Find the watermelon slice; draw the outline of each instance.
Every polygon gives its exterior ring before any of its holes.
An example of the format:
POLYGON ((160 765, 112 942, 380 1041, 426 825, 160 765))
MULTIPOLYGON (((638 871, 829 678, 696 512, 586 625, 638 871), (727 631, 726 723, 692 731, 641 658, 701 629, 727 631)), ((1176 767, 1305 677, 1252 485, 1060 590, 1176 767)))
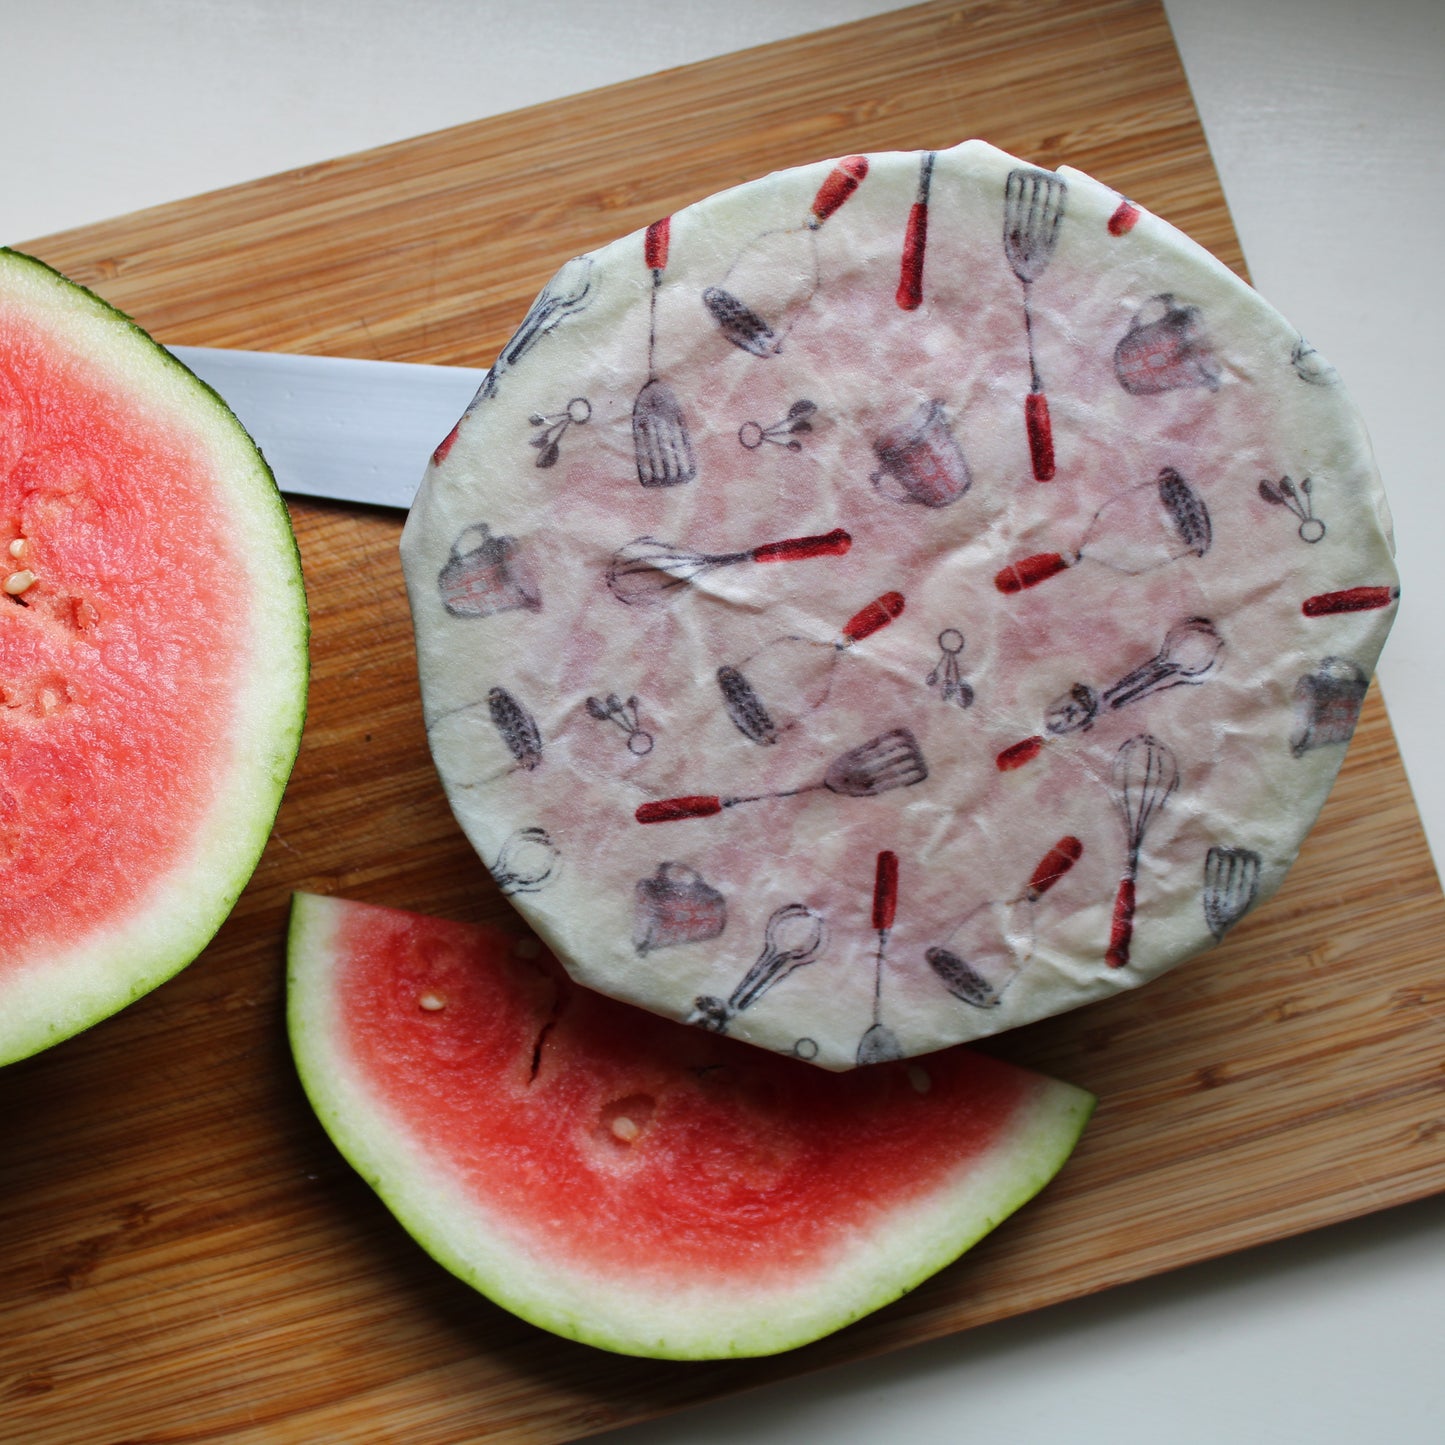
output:
POLYGON ((434 1259, 508 1309, 548 1330, 619 1353, 695 1360, 776 1353, 822 1336, 891 1301, 951 1261, 1041 1189, 1068 1157, 1094 1105, 1084 1091, 963 1049, 836 1074, 613 1001, 575 984, 533 937, 298 893, 289 938, 289 1022, 293 1051, 310 1101, 339 1148, 434 1259))
POLYGON ((298 555, 284 505, 261 455, 221 400, 118 311, 33 258, 0 249, 0 875, 0 1065, 24 1057, 96 1023, 176 972, 202 950, 250 878, 268 834, 299 743, 307 684, 307 616, 298 555))

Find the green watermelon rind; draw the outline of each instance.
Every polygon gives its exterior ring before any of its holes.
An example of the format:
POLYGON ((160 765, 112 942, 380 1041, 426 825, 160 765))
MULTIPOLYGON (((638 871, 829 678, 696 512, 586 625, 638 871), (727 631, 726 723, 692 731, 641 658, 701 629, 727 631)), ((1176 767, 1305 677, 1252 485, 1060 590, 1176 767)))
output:
POLYGON ((155 882, 142 907, 59 952, 50 952, 0 984, 0 1065, 27 1058, 107 1018, 179 972, 205 948, 232 910, 260 860, 298 751, 305 719, 309 669, 309 622, 299 552, 286 507, 265 459, 224 401, 126 315, 37 258, 0 246, 0 280, 9 294, 22 295, 30 315, 52 321, 58 339, 113 373, 115 383, 202 438, 228 488, 223 499, 232 535, 240 536, 253 585, 253 660, 233 711, 234 761, 183 863, 155 882))
POLYGON ((752 1357, 786 1352, 831 1333, 894 1301, 955 1260, 1043 1189, 1070 1156, 1095 1107, 1095 1097, 1074 1086, 1040 1076, 1035 1093, 1017 1112, 1008 1134, 982 1160, 974 1157, 926 1200, 843 1242, 834 1265, 768 1294, 752 1279, 734 1290, 664 1277, 616 1279, 587 1276, 534 1250, 465 1192, 367 1086, 354 1062, 335 1043, 343 1023, 335 1014, 333 980, 343 957, 334 944, 336 931, 355 903, 298 892, 293 898, 288 944, 288 1030, 302 1086, 332 1143, 433 1260, 502 1307, 547 1331, 615 1353, 686 1361, 752 1357))

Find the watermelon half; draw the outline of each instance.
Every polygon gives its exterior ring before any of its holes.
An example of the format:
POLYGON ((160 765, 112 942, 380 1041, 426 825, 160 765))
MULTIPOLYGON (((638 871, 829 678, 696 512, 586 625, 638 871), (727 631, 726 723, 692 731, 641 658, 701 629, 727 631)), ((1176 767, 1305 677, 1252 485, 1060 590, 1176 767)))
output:
POLYGON ((222 400, 119 312, 35 259, 0 249, 0 875, 0 1064, 29 1056, 112 1013, 192 961, 223 921, 255 868, 294 760, 305 711, 308 627, 299 558, 285 507, 263 458, 222 400))
POLYGON ((1094 1101, 1078 1089, 960 1048, 838 1075, 642 1011, 575 985, 534 937, 298 893, 290 927, 288 1010, 292 1045, 306 1093, 338 1147, 434 1259, 511 1311, 553 1332, 623 1354, 698 1360, 775 1353, 816 1339, 886 1304, 947 1264, 1045 1186, 1074 1148, 1094 1101))

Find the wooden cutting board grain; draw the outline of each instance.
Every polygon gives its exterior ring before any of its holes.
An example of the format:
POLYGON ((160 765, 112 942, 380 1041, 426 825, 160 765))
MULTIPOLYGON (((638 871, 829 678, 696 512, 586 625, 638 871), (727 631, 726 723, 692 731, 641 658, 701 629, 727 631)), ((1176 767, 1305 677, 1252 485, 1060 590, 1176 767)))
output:
MULTIPOLYGON (((282 974, 287 895, 297 887, 471 919, 507 909, 454 826, 426 755, 393 515, 294 503, 314 620, 312 706, 301 757, 262 865, 230 920, 194 967, 111 1022, 0 1075, 0 1302, 0 1438, 36 1445, 119 1442, 436 1442, 569 1439, 795 1372, 873 1354, 1431 1193, 1445 1188, 1443 901, 1383 709, 1373 696, 1337 787, 1286 888, 1212 955, 1142 990, 998 1040, 995 1050, 1095 1089, 1101 1107, 1075 1158, 1047 1193, 958 1264, 892 1307, 830 1340, 774 1361, 675 1365, 617 1358, 550 1337, 510 1317, 431 1264, 338 1158, 304 1104, 283 1039, 282 974)), ((433 135, 49 238, 27 247, 118 304, 164 341, 486 365, 559 262, 717 189, 774 168, 848 152, 943 147, 974 134, 1043 165, 1075 164, 1177 223, 1237 269, 1243 263, 1164 16, 1155 0, 940 2, 433 135)))

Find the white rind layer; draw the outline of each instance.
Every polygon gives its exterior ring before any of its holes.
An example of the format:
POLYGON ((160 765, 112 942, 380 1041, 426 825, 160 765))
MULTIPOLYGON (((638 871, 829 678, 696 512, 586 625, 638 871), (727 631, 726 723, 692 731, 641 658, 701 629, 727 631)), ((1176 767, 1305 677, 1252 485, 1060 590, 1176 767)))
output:
POLYGON ((780 1268, 771 1288, 750 1277, 746 1282, 671 1278, 662 1264, 654 1278, 588 1271, 555 1259, 510 1221, 458 1186, 445 1161, 428 1152, 374 1091, 347 1049, 336 999, 345 956, 336 946, 337 931, 354 903, 297 893, 288 942, 288 1025, 295 1059, 307 1096, 336 1146, 434 1260, 502 1306, 542 1328, 614 1352, 657 1358, 710 1359, 766 1355, 798 1347, 883 1307, 950 1263, 1041 1190, 1068 1158, 1093 1109, 1094 1099, 1080 1088, 1043 1077, 998 1144, 919 1200, 838 1241, 833 1261, 788 1279, 780 1268))
MULTIPOLYGON (((26 1057, 98 1023, 172 976, 198 955, 228 915, 259 862, 299 746, 306 706, 309 631, 300 560, 284 502, 260 453, 224 401, 120 312, 31 257, 0 249, 0 307, 22 307, 27 319, 52 331, 57 345, 83 357, 108 386, 144 405, 161 424, 185 430, 211 460, 222 490, 216 499, 247 572, 249 657, 237 670, 224 777, 202 824, 178 864, 158 875, 137 907, 57 952, 32 957, 0 982, 0 1065, 26 1057)), ((6 949, 24 949, 24 941, 6 940, 6 949)))

